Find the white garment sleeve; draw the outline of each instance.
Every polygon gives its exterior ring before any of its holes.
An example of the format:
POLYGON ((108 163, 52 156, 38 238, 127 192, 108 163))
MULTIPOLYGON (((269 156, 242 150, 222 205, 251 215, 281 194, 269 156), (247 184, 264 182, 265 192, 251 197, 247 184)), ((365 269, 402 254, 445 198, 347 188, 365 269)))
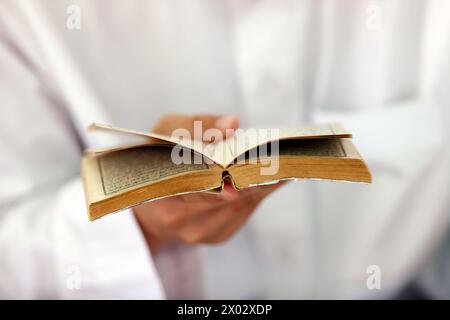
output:
POLYGON ((2 220, 0 224, 0 272, 2 276, 0 283, 0 297, 5 298, 81 298, 85 299, 110 298, 134 298, 159 299, 164 297, 158 276, 152 263, 150 254, 132 213, 128 211, 106 217, 95 222, 89 222, 86 215, 82 185, 79 178, 75 178, 65 183, 45 190, 36 191, 29 195, 24 195, 18 202, 5 207, 2 202, 2 220))
MULTIPOLYGON (((365 213, 359 221, 360 234, 377 234, 377 238, 361 237, 365 242, 364 249, 367 253, 343 267, 346 278, 355 281, 345 287, 345 297, 374 297, 385 298, 395 295, 398 290, 415 276, 427 261, 428 256, 443 238, 450 222, 448 211, 448 188, 450 184, 450 147, 445 138, 447 134, 445 108, 431 99, 410 99, 410 100, 387 105, 367 111, 344 112, 332 111, 316 112, 315 121, 339 121, 354 134, 355 144, 368 163, 373 175, 373 184, 361 195, 359 200, 363 199, 365 213), (361 272, 370 264, 379 265, 383 271, 383 291, 368 291, 360 283, 367 275, 361 272)), ((361 212, 361 206, 355 205, 353 220, 361 212)), ((350 250, 346 247, 340 260, 344 261, 350 258, 345 254, 350 250)), ((349 238, 357 239, 358 233, 349 238)))
POLYGON ((81 151, 70 125, 70 118, 62 112, 63 106, 45 92, 44 75, 36 73, 31 60, 27 60, 26 52, 9 38, 0 33, 0 171, 0 298, 164 298, 163 290, 146 243, 132 213, 126 211, 92 222, 88 222, 79 170, 81 151))
MULTIPOLYGON (((318 110, 314 115, 314 122, 339 121, 354 134, 354 140, 362 154, 373 161, 387 163, 397 162, 399 153, 407 154, 419 151, 430 150, 440 147, 444 144, 444 136, 445 116, 444 108, 431 99, 413 98, 408 100, 396 102, 365 110, 352 111, 328 110, 318 110)), ((400 166, 405 165, 401 161, 400 166)))

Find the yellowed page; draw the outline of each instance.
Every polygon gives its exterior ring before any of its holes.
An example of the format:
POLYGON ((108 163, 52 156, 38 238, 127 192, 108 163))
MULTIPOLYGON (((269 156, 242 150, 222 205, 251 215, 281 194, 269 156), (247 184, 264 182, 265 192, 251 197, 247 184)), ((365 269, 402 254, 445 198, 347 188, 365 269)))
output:
MULTIPOLYGON (((349 132, 338 123, 312 124, 306 124, 295 127, 259 128, 243 130, 239 129, 236 134, 231 136, 226 140, 217 142, 212 144, 198 141, 154 133, 150 133, 116 127, 103 124, 93 123, 90 127, 91 130, 106 130, 118 133, 143 136, 154 139, 158 142, 167 142, 179 145, 195 151, 211 159, 222 167, 227 167, 236 158, 247 151, 270 142, 278 140, 297 139, 306 139, 327 138, 331 137, 338 138, 349 138, 353 136, 349 132)), ((108 149, 90 150, 91 152, 96 153, 108 152, 127 148, 128 147, 109 148, 108 149)))
POLYGON ((155 142, 136 144, 132 144, 120 146, 113 147, 97 148, 88 148, 84 150, 85 154, 88 154, 95 155, 113 152, 128 149, 137 148, 135 147, 154 146, 160 146, 158 145, 167 146, 173 146, 174 144, 170 142, 165 141, 155 140, 155 142))
POLYGON ((216 143, 213 157, 214 161, 225 167, 232 163, 238 156, 254 148, 272 141, 294 139, 312 139, 335 138, 352 138, 351 133, 338 123, 327 123, 323 124, 308 124, 297 127, 259 128, 237 131, 235 135, 231 136, 227 140, 216 143))
POLYGON ((208 165, 204 163, 196 164, 174 164, 171 158, 171 147, 141 147, 132 149, 124 150, 98 156, 98 163, 103 185, 105 195, 116 193, 145 183, 158 181, 168 177, 187 172, 208 169, 208 165))
MULTIPOLYGON (((117 133, 124 134, 128 134, 142 136, 176 144, 195 151, 202 154, 208 158, 213 159, 209 152, 213 150, 213 148, 207 148, 207 143, 200 141, 193 140, 189 139, 181 139, 180 137, 176 137, 154 133, 149 132, 145 132, 133 130, 102 124, 96 123, 90 124, 89 130, 105 130, 117 133)), ((96 151, 104 152, 108 150, 101 149, 96 151)), ((90 150, 95 152, 95 150, 90 150)))

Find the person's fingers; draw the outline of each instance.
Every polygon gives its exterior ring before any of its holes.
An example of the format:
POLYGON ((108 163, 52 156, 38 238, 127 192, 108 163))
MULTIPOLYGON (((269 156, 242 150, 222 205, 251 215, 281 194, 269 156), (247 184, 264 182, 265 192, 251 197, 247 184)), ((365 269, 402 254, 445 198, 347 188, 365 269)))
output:
POLYGON ((255 208, 247 208, 238 212, 234 212, 228 208, 221 208, 219 211, 215 212, 215 220, 208 220, 204 223, 209 227, 206 228, 202 237, 202 241, 206 243, 220 243, 226 240, 238 230, 247 220, 253 212, 255 208))
POLYGON ((222 192, 220 193, 213 193, 200 192, 196 193, 188 194, 178 196, 175 198, 185 205, 188 204, 196 204, 203 203, 211 205, 215 203, 225 203, 233 199, 232 197, 224 197, 222 196, 222 192))
POLYGON ((161 117, 157 122, 152 129, 153 132, 167 135, 171 135, 174 130, 181 128, 191 130, 193 125, 193 116, 173 113, 168 113, 161 117))
POLYGON ((239 126, 239 118, 235 115, 219 115, 203 114, 199 114, 193 116, 192 122, 196 121, 200 121, 202 124, 202 130, 205 131, 209 129, 216 129, 220 130, 224 137, 228 130, 236 130, 239 126))
POLYGON ((261 190, 256 190, 244 194, 239 192, 239 196, 215 209, 214 211, 206 212, 198 215, 190 226, 184 230, 186 235, 189 237, 188 241, 192 242, 219 243, 224 241, 236 232, 245 222, 258 206, 263 198, 270 193, 276 190, 279 186, 271 185, 258 188, 261 190))
MULTIPOLYGON (((230 238, 248 219, 257 207, 259 203, 253 203, 247 202, 243 209, 239 210, 238 214, 234 214, 233 220, 232 218, 226 223, 222 225, 219 231, 209 233, 205 238, 208 243, 220 243, 230 238)), ((225 212, 222 214, 230 216, 234 213, 227 212, 225 208, 221 208, 225 212)))
POLYGON ((178 213, 177 215, 181 223, 177 225, 184 228, 184 234, 189 234, 194 233, 198 236, 205 237, 205 232, 215 234, 213 233, 222 234, 221 227, 226 234, 228 229, 228 223, 235 226, 234 219, 242 220, 238 217, 244 212, 250 212, 254 210, 265 196, 276 190, 280 186, 274 185, 265 186, 254 188, 249 192, 244 192, 236 191, 231 185, 227 184, 225 190, 234 194, 229 198, 224 198, 227 200, 221 201, 211 201, 206 205, 203 203, 191 203, 191 209, 189 214, 178 213), (228 213, 222 216, 222 212, 228 213), (217 228, 214 226, 222 226, 217 228), (212 231, 208 230, 215 229, 212 231))
MULTIPOLYGON (((197 125, 201 123, 201 132, 198 132, 203 136, 204 132, 209 129, 216 129, 220 132, 222 136, 226 135, 227 131, 234 130, 239 127, 239 121, 237 116, 233 115, 222 115, 202 114, 194 115, 172 114, 166 114, 156 123, 152 130, 153 132, 162 134, 171 135, 174 130, 179 129, 187 129, 193 138, 199 138, 195 136, 195 130, 194 126, 196 121, 199 121, 197 125)), ((205 139, 209 141, 212 139, 205 139)))
POLYGON ((181 239, 190 243, 215 243, 223 241, 228 236, 235 232, 246 220, 253 210, 250 208, 250 204, 248 203, 238 211, 232 209, 231 204, 220 206, 219 208, 191 215, 187 221, 177 230, 177 233, 181 239))
POLYGON ((220 129, 224 138, 228 137, 228 135, 238 128, 239 128, 239 120, 237 116, 235 115, 225 115, 215 120, 215 128, 220 129))
POLYGON ((232 199, 224 199, 217 194, 199 193, 194 193, 192 194, 182 195, 163 199, 151 204, 159 216, 159 219, 165 224, 175 229, 185 224, 195 222, 197 216, 201 216, 205 212, 213 212, 223 207, 232 205, 232 199))
POLYGON ((181 211, 188 212, 201 212, 216 209, 223 206, 231 205, 235 205, 241 201, 246 201, 247 198, 262 199, 286 183, 288 181, 283 181, 276 184, 249 188, 238 191, 229 183, 225 183, 222 192, 218 194, 207 193, 203 192, 181 195, 159 200, 156 204, 170 207, 172 212, 177 212, 181 211))
POLYGON ((186 216, 188 217, 195 214, 213 210, 223 207, 232 205, 236 208, 240 208, 240 202, 245 202, 250 198, 258 202, 287 182, 281 182, 276 184, 249 188, 238 191, 229 183, 224 183, 224 190, 219 194, 201 192, 188 194, 165 198, 148 204, 143 204, 143 206, 150 205, 157 210, 162 212, 162 215, 169 220, 170 220, 172 216, 180 216, 177 219, 181 216, 186 216), (170 211, 166 209, 170 207, 170 211))
POLYGON ((164 223, 175 227, 190 222, 195 222, 199 216, 206 212, 213 212, 223 207, 236 206, 237 199, 245 201, 245 198, 238 196, 238 191, 234 190, 234 188, 230 186, 231 190, 225 192, 232 192, 233 196, 225 198, 220 194, 196 193, 183 195, 161 199, 158 201, 151 204, 160 216, 160 218, 164 223))
POLYGON ((228 201, 232 201, 238 198, 239 196, 239 191, 238 191, 234 188, 232 184, 227 181, 224 184, 223 190, 222 190, 220 194, 217 195, 220 200, 228 201))
POLYGON ((267 195, 277 189, 280 185, 273 185, 257 187, 237 192, 230 184, 231 192, 236 193, 231 199, 225 200, 213 194, 206 194, 200 193, 183 196, 185 200, 180 200, 180 197, 173 197, 161 200, 152 204, 154 214, 158 215, 157 219, 159 227, 155 224, 153 225, 159 233, 163 232, 165 237, 169 236, 178 238, 191 243, 197 243, 201 242, 214 243, 222 242, 228 238, 246 221, 248 217, 267 195))
POLYGON ((247 205, 253 205, 256 207, 260 203, 270 194, 279 188, 287 182, 282 182, 271 185, 260 186, 248 188, 239 191, 238 196, 234 200, 232 204, 234 211, 238 211, 247 205))

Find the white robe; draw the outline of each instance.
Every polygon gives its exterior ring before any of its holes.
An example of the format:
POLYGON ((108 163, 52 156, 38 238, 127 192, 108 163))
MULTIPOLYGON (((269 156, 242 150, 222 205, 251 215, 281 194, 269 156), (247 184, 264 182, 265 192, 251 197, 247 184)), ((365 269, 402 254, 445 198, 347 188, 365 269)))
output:
MULTIPOLYGON (((200 1, 57 1, 5 0, 0 3, 0 265, 0 298, 143 298, 186 297, 245 298, 327 298, 390 297, 406 283, 421 274, 445 234, 449 220, 449 145, 450 15, 450 3, 445 0, 348 1, 316 0, 200 1), (152 258, 130 210, 91 223, 87 220, 78 163, 84 146, 123 142, 103 136, 86 136, 85 127, 94 120, 136 129, 148 129, 166 112, 238 114, 244 127, 267 124, 292 124, 304 121, 339 120, 354 133, 355 141, 370 166, 375 182, 371 185, 319 182, 293 182, 267 198, 242 231, 224 245, 211 247, 175 246, 152 258), (369 290, 366 285, 369 265, 380 266, 382 290, 369 290), (70 4, 81 10, 81 29, 69 29, 66 22, 72 15, 70 4)), ((436 280, 436 272, 427 271, 424 282, 431 293, 449 295, 450 276, 436 280)), ((439 263, 450 263, 441 253, 439 263)))

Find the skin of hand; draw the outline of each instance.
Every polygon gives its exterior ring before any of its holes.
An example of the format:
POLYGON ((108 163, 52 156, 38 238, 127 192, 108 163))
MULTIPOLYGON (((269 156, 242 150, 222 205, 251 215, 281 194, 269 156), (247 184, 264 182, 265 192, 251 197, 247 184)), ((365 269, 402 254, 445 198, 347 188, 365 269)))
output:
MULTIPOLYGON (((153 254, 163 245, 176 241, 181 241, 192 244, 198 244, 202 243, 211 244, 221 243, 233 235, 244 223, 264 198, 281 186, 283 182, 278 184, 249 188, 239 191, 235 190, 230 184, 225 184, 224 190, 220 194, 196 193, 170 197, 136 206, 134 210, 135 216, 143 232, 147 242, 153 254)), ((210 128, 216 128, 222 131, 224 138, 226 129, 237 129, 239 125, 238 117, 231 115, 224 116, 212 115, 194 115, 168 114, 160 119, 155 125, 152 132, 169 135, 177 128, 185 128, 192 132, 194 121, 202 121, 203 130, 210 128)))

